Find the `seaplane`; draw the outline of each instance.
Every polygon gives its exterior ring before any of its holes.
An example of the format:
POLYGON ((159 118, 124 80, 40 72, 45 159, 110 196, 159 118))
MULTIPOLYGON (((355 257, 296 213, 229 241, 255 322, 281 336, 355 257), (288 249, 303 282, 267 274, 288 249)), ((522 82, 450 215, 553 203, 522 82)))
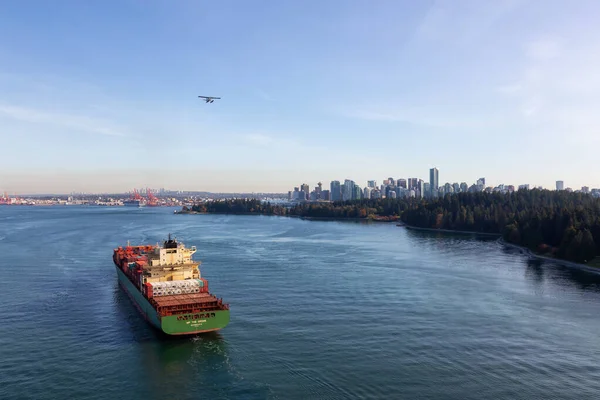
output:
POLYGON ((202 96, 197 96, 200 98, 204 99, 206 103, 213 103, 215 99, 220 99, 220 97, 202 96))

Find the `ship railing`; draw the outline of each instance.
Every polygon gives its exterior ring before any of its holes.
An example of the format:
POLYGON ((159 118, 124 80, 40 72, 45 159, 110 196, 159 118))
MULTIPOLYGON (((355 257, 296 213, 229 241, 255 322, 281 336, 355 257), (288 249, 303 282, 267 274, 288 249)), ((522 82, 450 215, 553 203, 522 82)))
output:
POLYGON ((176 305, 166 306, 156 306, 157 311, 162 312, 172 312, 188 310, 193 309, 219 309, 223 307, 223 305, 220 305, 215 302, 213 303, 192 303, 176 305))
POLYGON ((226 310, 225 308, 213 307, 205 307, 203 308, 191 308, 179 310, 166 310, 158 311, 161 316, 167 316, 187 314, 200 313, 220 311, 226 310))
POLYGON ((211 301, 213 302, 201 302, 189 303, 169 305, 165 305, 159 306, 159 309, 166 310, 179 310, 191 308, 200 308, 218 306, 217 302, 215 301, 211 301))

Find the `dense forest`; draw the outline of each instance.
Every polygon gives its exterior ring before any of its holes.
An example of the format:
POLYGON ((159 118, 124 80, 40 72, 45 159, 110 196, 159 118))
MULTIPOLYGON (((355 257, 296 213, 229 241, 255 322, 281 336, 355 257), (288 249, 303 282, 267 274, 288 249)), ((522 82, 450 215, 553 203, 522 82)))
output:
POLYGON ((520 190, 511 194, 491 193, 465 193, 410 205, 401 217, 404 222, 412 226, 467 231, 471 231, 501 234, 507 242, 527 247, 539 253, 551 255, 563 259, 584 263, 594 258, 596 254, 600 254, 600 200, 585 194, 543 190, 520 190))
POLYGON ((585 263, 600 253, 600 200, 586 194, 532 189, 520 190, 511 194, 493 193, 462 193, 435 199, 379 199, 324 203, 302 203, 289 208, 253 200, 231 200, 202 203, 192 207, 192 211, 214 213, 255 214, 344 219, 377 219, 383 217, 398 218, 408 225, 416 227, 501 234, 507 242, 527 247, 539 253, 551 255, 563 259, 585 263))
MULTIPOLYGON (((262 202, 256 199, 235 199, 231 200, 224 200, 205 202, 193 205, 190 211, 204 213, 229 214, 251 214, 274 215, 278 215, 283 216, 288 215, 289 209, 285 207, 262 202)), ((188 211, 188 207, 184 207, 183 212, 188 211)))
POLYGON ((254 214, 288 216, 294 216, 310 218, 355 219, 372 218, 394 216, 399 218, 401 213, 408 208, 408 202, 394 199, 363 200, 343 202, 307 203, 301 203, 292 207, 287 207, 280 205, 275 205, 255 199, 232 199, 228 200, 213 201, 196 204, 190 209, 184 207, 183 211, 191 211, 203 213, 246 214, 254 214))

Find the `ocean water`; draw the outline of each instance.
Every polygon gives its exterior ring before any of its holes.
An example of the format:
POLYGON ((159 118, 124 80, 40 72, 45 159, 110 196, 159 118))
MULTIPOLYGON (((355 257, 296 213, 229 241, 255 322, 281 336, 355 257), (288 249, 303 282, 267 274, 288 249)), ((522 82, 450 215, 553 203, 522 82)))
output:
POLYGON ((600 397, 600 276, 547 263, 536 262, 489 239, 479 239, 471 236, 415 232, 389 224, 308 221, 264 216, 174 215, 172 208, 140 209, 91 207, 0 207, 0 399, 497 399, 584 399, 600 397), (192 338, 167 339, 159 335, 142 319, 118 285, 111 258, 113 248, 125 244, 157 243, 170 233, 189 246, 196 244, 203 276, 209 280, 211 291, 231 304, 231 324, 220 332, 192 338))

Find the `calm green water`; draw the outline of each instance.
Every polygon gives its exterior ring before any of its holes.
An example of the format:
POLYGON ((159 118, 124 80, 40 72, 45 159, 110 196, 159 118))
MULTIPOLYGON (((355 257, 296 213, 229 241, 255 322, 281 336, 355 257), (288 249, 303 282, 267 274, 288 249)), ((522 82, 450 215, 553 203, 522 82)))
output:
POLYGON ((304 221, 277 217, 172 215, 173 209, 137 209, 89 207, 0 207, 0 310, 0 399, 293 399, 579 399, 600 397, 600 276, 548 264, 534 263, 490 240, 478 240, 469 236, 439 235, 409 231, 394 225, 304 221), (221 333, 194 338, 164 340, 140 316, 118 285, 111 257, 113 248, 131 239, 132 244, 162 241, 170 231, 188 245, 198 245, 203 274, 210 282, 211 291, 231 303, 232 321, 221 333))

